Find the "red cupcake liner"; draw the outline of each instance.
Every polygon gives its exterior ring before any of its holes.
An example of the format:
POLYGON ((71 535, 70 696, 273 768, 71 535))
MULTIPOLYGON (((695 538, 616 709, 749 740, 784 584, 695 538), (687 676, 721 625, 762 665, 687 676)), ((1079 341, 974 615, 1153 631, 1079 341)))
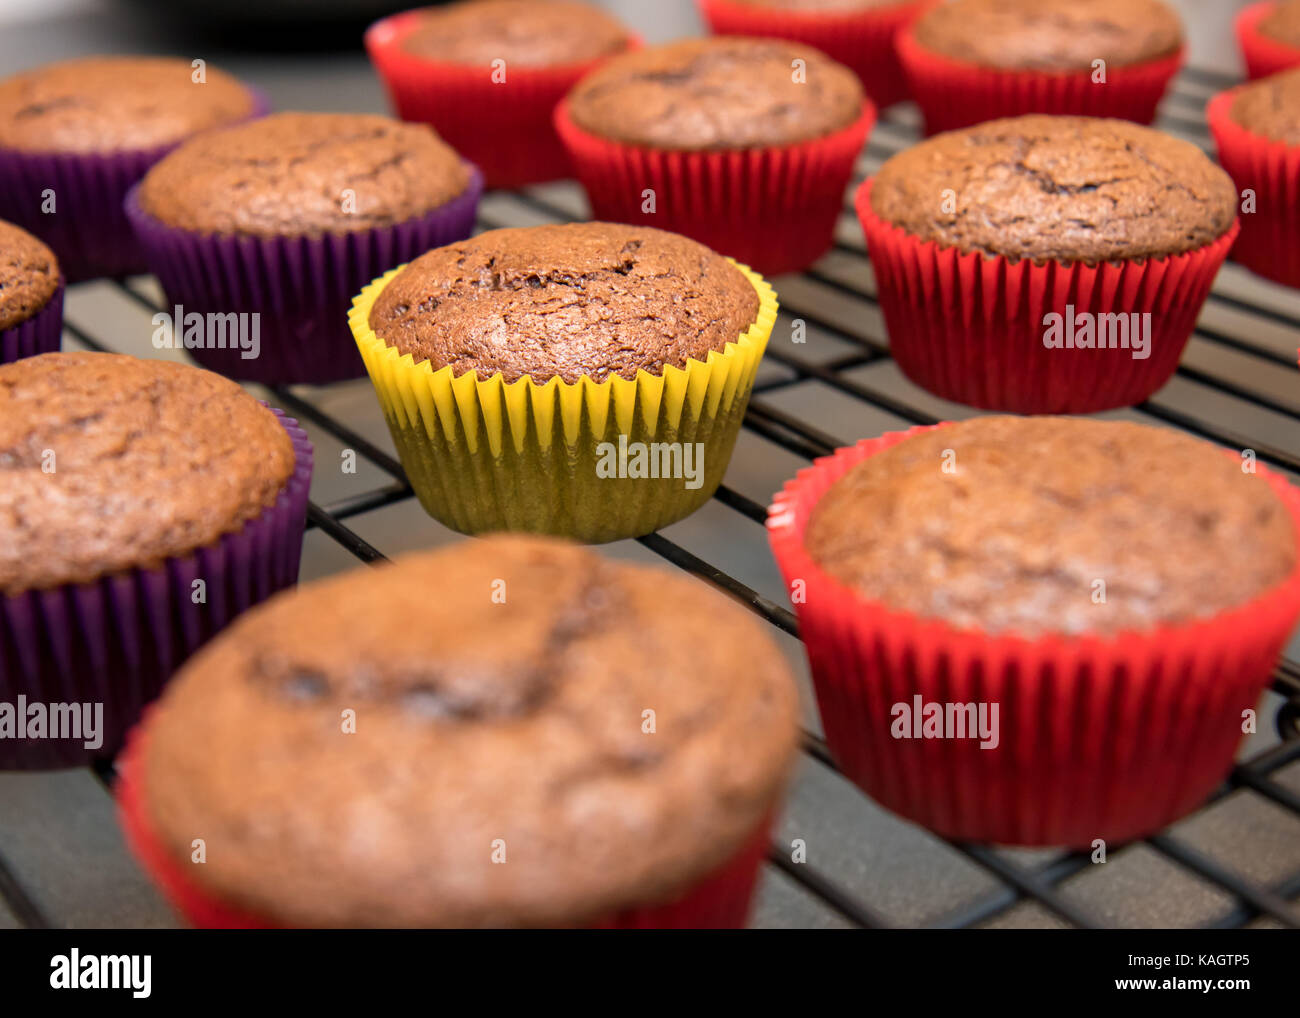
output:
MULTIPOLYGON (((1284 581, 1245 605, 1198 622, 1105 636, 993 636, 896 611, 862 596, 819 569, 803 546, 810 512, 830 487, 856 464, 928 428, 862 440, 812 464, 784 486, 768 512, 769 540, 788 587, 801 580, 804 597, 795 606, 809 659, 828 746, 844 774, 885 807, 947 838, 1013 844, 1088 847, 1097 837, 1116 844, 1162 828, 1203 803, 1229 770, 1242 735, 1242 711, 1255 708, 1300 611, 1300 566, 1284 581), (912 705, 917 695, 926 703, 998 703, 1000 744, 988 750, 969 739, 895 739, 893 704, 912 705)), ((1260 475, 1286 504, 1300 538, 1300 490, 1260 467, 1260 475)))
POLYGON ((813 46, 853 70, 860 78, 868 95, 879 109, 909 98, 907 82, 895 48, 895 36, 935 4, 936 0, 902 0, 890 6, 860 10, 815 11, 766 7, 729 0, 697 0, 702 13, 714 34, 782 38, 813 46))
MULTIPOLYGON (((184 864, 169 852, 153 828, 148 817, 142 767, 149 714, 128 735, 126 747, 117 763, 117 780, 114 787, 120 824, 131 852, 174 908, 194 927, 213 929, 269 929, 277 926, 241 908, 227 904, 187 877, 184 864)), ((672 902, 620 911, 590 924, 591 929, 654 929, 741 928, 747 923, 754 890, 769 841, 772 819, 769 815, 735 855, 672 902)))
POLYGON ((598 137, 580 128, 571 118, 566 100, 555 109, 555 125, 571 156, 597 219, 654 227, 683 234, 768 276, 803 270, 829 249, 855 162, 877 117, 874 105, 868 100, 856 122, 826 137, 787 146, 725 151, 676 151, 639 147, 598 137), (644 212, 647 190, 654 191, 655 212, 644 212))
POLYGON ((0 364, 9 363, 23 358, 60 350, 63 318, 63 310, 65 286, 61 277, 57 289, 44 308, 32 317, 11 328, 0 331, 0 364))
POLYGON ((1106 84, 1093 84, 1091 70, 1064 72, 996 70, 956 61, 923 48, 910 26, 897 34, 897 49, 912 94, 924 113, 926 133, 932 134, 995 119, 1031 113, 1066 114, 1125 119, 1150 125, 1170 82, 1183 64, 1185 52, 1133 65, 1108 66, 1106 84))
POLYGON ((1165 258, 1103 263, 1013 261, 924 241, 876 215, 870 204, 871 178, 857 191, 856 206, 865 234, 893 355, 903 373, 935 395, 969 406, 1025 414, 1080 414, 1138 404, 1162 387, 1173 375, 1217 273, 1241 228, 1238 223, 1208 246, 1165 258), (1047 314, 1069 315, 1074 314, 1151 314, 1149 357, 1135 360, 1132 349, 1065 349, 1044 347, 1047 314))
MULTIPOLYGON (((368 28, 364 39, 367 52, 385 86, 396 114, 403 120, 430 124, 450 145, 482 170, 488 188, 516 189, 528 185, 573 176, 569 157, 553 129, 552 114, 557 104, 580 79, 610 58, 556 67, 507 67, 505 83, 493 82, 490 68, 442 62, 406 52, 402 43, 421 22, 422 11, 406 11, 379 21, 368 28)), ((639 40, 633 38, 629 48, 638 48, 639 40)))
POLYGON ((1236 16, 1234 24, 1240 47, 1246 64, 1248 76, 1251 80, 1262 78, 1300 65, 1300 47, 1293 46, 1261 34, 1258 25, 1279 6, 1275 0, 1266 0, 1247 7, 1236 16))
POLYGON ((1296 240, 1300 227, 1300 147, 1293 147, 1252 132, 1233 121, 1230 115, 1231 108, 1240 91, 1239 87, 1216 96, 1207 106, 1207 120, 1218 150, 1219 162, 1232 178, 1240 194, 1249 189, 1255 193, 1255 212, 1240 214, 1241 234, 1232 251, 1232 259, 1264 278, 1294 287, 1300 287, 1300 246, 1296 240))

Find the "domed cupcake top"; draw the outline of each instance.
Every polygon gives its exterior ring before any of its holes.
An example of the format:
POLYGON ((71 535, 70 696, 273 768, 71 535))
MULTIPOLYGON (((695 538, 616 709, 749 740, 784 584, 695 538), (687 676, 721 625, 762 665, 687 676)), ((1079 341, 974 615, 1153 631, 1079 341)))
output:
POLYGON ((658 375, 665 365, 684 366, 688 358, 703 359, 738 339, 756 320, 760 301, 753 285, 726 259, 686 237, 649 228, 601 223, 583 223, 492 231, 424 254, 395 276, 380 293, 368 321, 378 338, 418 361, 428 360, 435 370, 450 365, 457 376, 472 370, 485 379, 499 372, 508 383, 528 375, 539 384, 557 376, 570 383, 586 375, 600 382, 615 374, 633 380, 640 369, 658 375))
POLYGON ((1287 145, 1300 145, 1300 69, 1292 69, 1247 84, 1241 87, 1229 110, 1229 117, 1240 126, 1254 133, 1287 145))
POLYGON ((508 81, 509 67, 546 67, 585 63, 625 50, 631 41, 627 30, 612 16, 586 3, 568 0, 476 0, 423 10, 417 27, 402 42, 402 48, 411 54, 457 64, 490 67, 494 61, 505 60, 508 81))
POLYGON ((781 40, 729 37, 688 39, 615 57, 581 81, 568 96, 569 114, 578 126, 591 133, 628 144, 676 150, 736 149, 790 144, 826 136, 853 123, 862 114, 863 88, 853 72, 811 47, 781 40))
POLYGON ((862 594, 898 610, 992 633, 1107 633, 1189 621, 1240 606, 1287 577, 1297 562, 1294 526, 1284 504, 1261 478, 1243 471, 1241 459, 1177 432, 1128 423, 1066 418, 983 417, 919 434, 861 462, 834 484, 813 510, 805 536, 805 548, 821 567, 862 594))
POLYGON ((0 365, 0 591, 8 593, 87 581, 127 568, 154 566, 168 557, 186 554, 236 530, 273 503, 295 468, 292 444, 273 414, 231 381, 209 372, 176 363, 94 353, 52 353, 0 365))
POLYGON ((1275 5, 1274 9, 1258 22, 1256 28, 1260 34, 1286 44, 1300 47, 1300 0, 1283 0, 1275 5))
POLYGON ((472 926, 577 924, 608 912, 669 897, 732 856, 757 827, 783 786, 798 739, 797 695, 787 664, 755 618, 692 578, 608 561, 581 547, 543 538, 502 536, 464 542, 313 584, 244 616, 189 663, 155 709, 143 760, 147 812, 175 857, 188 860, 194 836, 206 839, 207 861, 193 877, 223 900, 289 925, 472 926), (344 712, 352 712, 354 731, 344 732, 344 712))
POLYGON ((874 181, 869 203, 876 214, 917 237, 962 250, 1020 259, 1098 262, 1111 260, 1167 256, 1205 246, 1230 230, 1236 216, 1237 194, 1231 179, 1193 145, 1128 121, 1058 116, 1031 115, 983 123, 936 136, 887 160, 874 181))
POLYGON ((238 121, 252 114, 256 103, 252 93, 233 77, 211 66, 203 68, 203 81, 194 81, 196 70, 187 60, 149 57, 92 57, 59 62, 0 79, 0 147, 36 152, 91 153, 155 148, 170 145, 200 131, 238 121))
POLYGON ((45 244, 24 230, 8 222, 0 221, 0 331, 11 329, 32 318, 45 307, 58 289, 60 272, 56 257, 45 244))
POLYGON ((152 167, 140 186, 139 201, 145 212, 169 226, 195 232, 260 236, 309 235, 369 230, 422 216, 465 192, 471 173, 459 156, 426 125, 404 123, 376 114, 278 113, 190 140, 152 167))

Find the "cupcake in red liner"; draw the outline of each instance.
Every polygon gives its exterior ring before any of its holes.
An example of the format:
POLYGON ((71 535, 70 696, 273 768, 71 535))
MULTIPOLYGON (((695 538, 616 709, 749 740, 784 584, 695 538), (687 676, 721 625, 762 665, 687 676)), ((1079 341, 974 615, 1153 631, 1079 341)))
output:
POLYGON ((1030 113, 1065 114, 1120 118, 1150 125, 1154 121, 1158 104, 1184 61, 1182 26, 1175 11, 1159 0, 971 0, 938 5, 897 34, 897 47, 911 93, 924 113, 926 132, 931 134, 998 118, 1030 113))
POLYGON ((809 47, 781 40, 716 37, 686 40, 617 58, 583 80, 556 110, 556 124, 590 200, 595 218, 660 228, 684 234, 768 276, 804 269, 829 249, 856 159, 875 120, 875 109, 850 71, 809 47))
POLYGON ((481 175, 422 125, 407 125, 374 115, 286 113, 193 140, 163 160, 127 198, 126 215, 165 293, 172 316, 235 317, 244 328, 239 336, 211 337, 213 342, 192 344, 178 328, 154 341, 185 347, 202 366, 234 378, 270 384, 323 384, 366 374, 346 321, 352 295, 376 275, 429 250, 470 236, 483 187, 481 175))
POLYGON ((13 706, 18 729, 0 740, 0 769, 69 767, 112 756, 137 718, 187 656, 244 610, 297 581, 312 463, 312 446, 294 420, 270 410, 225 380, 187 366, 108 355, 51 354, 0 367, 0 379, 13 382, 4 408, 14 427, 29 427, 39 405, 42 432, 14 448, 20 462, 0 498, 3 518, 18 521, 0 544, 18 551, 0 555, 0 701, 13 706), (147 409, 123 399, 143 391, 155 394, 147 409), (33 500, 44 496, 42 516, 32 515, 33 500), (60 484, 56 498, 47 489, 60 484))
POLYGON ((908 98, 906 80, 895 49, 895 36, 924 12, 935 0, 854 0, 816 4, 799 3, 788 0, 698 0, 701 11, 714 34, 785 38, 811 45, 852 69, 859 76, 869 97, 879 109, 908 98))
POLYGON ((0 364, 57 350, 61 343, 64 284, 57 258, 45 244, 19 227, 0 221, 0 364))
POLYGON ((64 61, 0 80, 0 217, 21 225, 55 250, 68 282, 143 272, 146 268, 143 253, 134 242, 123 212, 123 198, 146 172, 178 144, 201 131, 262 116, 270 108, 263 94, 214 68, 199 69, 186 60, 133 57, 103 57, 64 61))
POLYGON ((1265 0, 1246 7, 1235 17, 1235 29, 1250 80, 1263 78, 1300 65, 1300 3, 1265 0))
POLYGON ((572 176, 572 167, 551 119, 557 103, 584 76, 611 57, 640 45, 639 40, 609 15, 582 2, 535 3, 530 0, 481 0, 401 13, 374 23, 365 34, 365 46, 399 118, 432 125, 451 145, 482 169, 488 187, 509 189, 572 176))
POLYGON ((971 406, 1020 413, 1088 413, 1141 403, 1173 375, 1218 271, 1238 233, 1233 182, 1192 145, 1128 122, 1031 115, 988 123, 938 136, 888 160, 877 177, 865 181, 856 198, 894 358, 907 377, 936 395, 971 406))
POLYGON ((609 561, 579 546, 551 538, 497 536, 400 558, 383 570, 357 570, 273 600, 195 656, 133 735, 119 767, 117 799, 129 846, 172 903, 195 925, 217 927, 718 927, 743 925, 770 829, 799 743, 798 698, 791 672, 757 619, 691 578, 609 561), (706 665, 711 682, 695 680, 706 665))
POLYGON ((1294 69, 1217 95, 1207 107, 1207 119, 1218 150, 1219 162, 1232 178, 1241 196, 1250 192, 1250 205, 1244 196, 1240 236, 1232 251, 1232 258, 1260 276, 1293 287, 1300 287, 1300 251, 1296 243, 1296 232, 1300 227, 1300 69, 1294 69))
POLYGON ((1097 839, 1119 843, 1159 829, 1199 806, 1223 778, 1300 610, 1300 573, 1294 548, 1300 536, 1300 494, 1280 475, 1247 476, 1239 456, 1163 429, 1075 418, 984 418, 868 439, 815 462, 777 494, 768 519, 770 541, 798 613, 828 743, 842 772, 883 805, 949 839, 1088 848, 1097 839))

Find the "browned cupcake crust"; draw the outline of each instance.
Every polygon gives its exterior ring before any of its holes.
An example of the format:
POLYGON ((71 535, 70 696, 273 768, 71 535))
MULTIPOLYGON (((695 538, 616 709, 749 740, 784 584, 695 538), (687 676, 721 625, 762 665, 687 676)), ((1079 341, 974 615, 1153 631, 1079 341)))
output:
POLYGON ((861 114, 865 94, 853 72, 811 47, 781 40, 729 37, 687 39, 615 57, 581 81, 568 96, 570 115, 577 125, 592 134, 628 144, 675 150, 738 149, 792 144, 829 135, 852 124, 861 114))
POLYGON ((1260 20, 1256 26, 1259 33, 1276 41, 1295 46, 1300 46, 1300 0, 1285 0, 1277 4, 1273 11, 1260 20))
POLYGON ((139 200, 145 212, 171 227, 198 232, 258 236, 295 236, 368 230, 418 218, 465 192, 470 180, 467 164, 428 127, 371 114, 281 113, 190 140, 152 167, 141 185, 139 200))
POLYGON ((1226 233, 1235 221, 1237 196, 1232 180, 1193 145, 1128 121, 1060 116, 1030 115, 985 123, 936 136, 887 160, 873 183, 870 202, 876 214, 919 238, 962 250, 1020 259, 1096 262, 1166 256, 1200 248, 1226 233))
POLYGON ((493 231, 424 254, 391 280, 373 305, 368 323, 378 337, 419 363, 428 360, 435 370, 451 365, 456 376, 472 370, 485 379, 500 372, 507 383, 529 375, 538 384, 557 376, 572 384, 584 375, 600 382, 615 374, 634 380, 639 369, 658 375, 667 364, 684 367, 688 358, 703 359, 738 339, 756 320, 760 300, 752 284, 729 261, 689 238, 649 228, 602 223, 579 223, 493 231))
POLYGON ((983 417, 920 434, 860 463, 839 480, 815 507, 804 540, 812 559, 848 586, 895 609, 993 633, 1107 633, 1191 621, 1240 606, 1284 579, 1297 562, 1294 526, 1286 507, 1261 478, 1242 471, 1242 463, 1213 446, 1168 429, 1076 418, 983 417), (1095 603, 1099 580, 1104 583, 1105 603, 1095 603))
POLYGON ((4 221, 0 221, 0 331, 11 329, 32 318, 46 307, 58 289, 60 272, 56 257, 46 245, 23 229, 4 221))
POLYGON ((882 8, 904 6, 917 0, 734 0, 748 6, 816 13, 833 12, 839 13, 864 11, 882 8))
POLYGON ((273 503, 294 469, 291 440, 272 413, 234 383, 218 375, 182 364, 95 353, 51 353, 0 366, 0 590, 7 594, 91 580, 125 569, 154 567, 169 557, 188 554, 238 529, 273 503))
POLYGON ((241 619, 188 664, 157 706, 142 763, 147 814, 173 856, 188 861, 193 837, 204 838, 208 856, 191 877, 218 897, 283 924, 314 926, 546 926, 579 924, 612 911, 669 899, 735 854, 781 794, 798 740, 797 695, 787 663, 753 616, 691 578, 610 561, 574 544, 536 537, 498 536, 402 557, 391 565, 351 572, 274 599, 241 619), (355 711, 355 733, 342 732, 343 711, 355 711))
POLYGON ((1244 85, 1229 109, 1229 117, 1241 127, 1256 134, 1287 145, 1300 145, 1300 69, 1291 69, 1244 85))
POLYGON ((590 62, 625 50, 631 41, 627 30, 611 15, 579 0, 475 0, 424 10, 418 27, 402 41, 402 48, 412 54, 450 63, 487 67, 497 60, 505 60, 508 67, 547 67, 590 62))
POLYGON ((0 79, 0 146, 31 152, 93 153, 156 148, 173 144, 200 131, 236 122, 252 114, 254 95, 235 78, 215 68, 205 67, 205 82, 193 81, 194 68, 188 60, 147 57, 91 57, 55 63, 0 79))
POLYGON ((1108 66, 1124 66, 1173 55, 1183 44, 1183 28, 1178 14, 1162 0, 955 0, 936 6, 917 21, 914 30, 916 40, 923 48, 958 61, 993 68, 1021 70, 1063 70, 1090 69, 1096 59, 1105 60, 1108 66))

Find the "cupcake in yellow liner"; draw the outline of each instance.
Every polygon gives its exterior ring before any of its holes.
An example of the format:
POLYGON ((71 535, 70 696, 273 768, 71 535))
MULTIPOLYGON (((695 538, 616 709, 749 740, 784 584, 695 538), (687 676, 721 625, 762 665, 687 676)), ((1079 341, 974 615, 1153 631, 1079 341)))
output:
POLYGON ((354 300, 349 321, 412 486, 428 514, 464 534, 506 530, 562 535, 593 543, 642 536, 689 515, 709 499, 724 475, 778 308, 775 292, 759 275, 681 236, 641 227, 588 223, 491 232, 432 252, 375 280, 354 300))

